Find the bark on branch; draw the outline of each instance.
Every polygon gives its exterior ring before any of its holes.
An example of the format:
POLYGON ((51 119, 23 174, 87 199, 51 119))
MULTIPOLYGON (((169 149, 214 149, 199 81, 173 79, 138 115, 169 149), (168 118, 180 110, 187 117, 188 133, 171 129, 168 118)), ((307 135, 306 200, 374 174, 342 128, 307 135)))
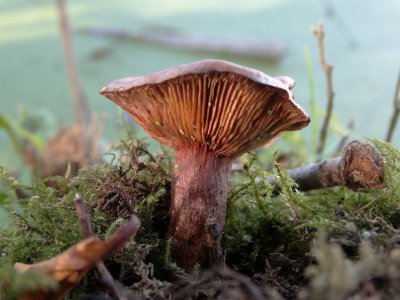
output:
MULTIPOLYGON (((289 176, 297 183, 299 191, 305 191, 336 186, 345 186, 353 190, 372 189, 381 189, 385 187, 384 178, 384 162, 382 157, 378 150, 369 144, 359 141, 352 141, 346 145, 341 157, 327 159, 317 163, 289 170, 288 171, 289 176)), ((276 192, 280 190, 278 183, 272 178, 268 181, 276 187, 276 192)), ((233 171, 239 171, 241 170, 234 166, 233 171)))
POLYGON ((327 159, 321 162, 307 166, 289 170, 289 176, 299 184, 299 190, 304 191, 335 186, 345 186, 353 190, 368 189, 381 189, 385 187, 384 180, 384 162, 379 152, 375 148, 368 144, 360 141, 353 141, 346 146, 341 157, 327 159))

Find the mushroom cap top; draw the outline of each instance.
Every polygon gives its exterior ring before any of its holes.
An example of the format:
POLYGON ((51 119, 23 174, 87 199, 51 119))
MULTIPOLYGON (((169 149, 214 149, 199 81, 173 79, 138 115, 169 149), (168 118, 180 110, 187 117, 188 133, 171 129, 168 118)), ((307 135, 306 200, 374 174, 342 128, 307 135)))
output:
POLYGON ((272 77, 259 71, 222 60, 203 60, 197 62, 178 66, 144 76, 123 78, 112 82, 101 89, 100 93, 117 104, 125 110, 154 138, 161 143, 178 150, 184 148, 198 146, 205 146, 216 154, 231 157, 235 157, 269 142, 283 132, 289 130, 298 130, 308 125, 310 120, 308 115, 298 104, 293 101, 293 95, 290 90, 294 85, 294 80, 287 76, 272 77))

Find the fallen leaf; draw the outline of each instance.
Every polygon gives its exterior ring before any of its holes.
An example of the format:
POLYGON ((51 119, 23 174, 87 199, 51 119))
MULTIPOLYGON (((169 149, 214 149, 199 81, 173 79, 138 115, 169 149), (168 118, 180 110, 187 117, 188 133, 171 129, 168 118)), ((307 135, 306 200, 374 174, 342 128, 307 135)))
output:
POLYGON ((55 300, 62 299, 66 293, 72 289, 82 278, 86 273, 94 267, 96 263, 106 258, 116 251, 122 248, 127 241, 136 234, 138 228, 140 223, 137 218, 133 218, 131 221, 124 225, 118 230, 106 241, 101 241, 94 238, 88 238, 68 249, 64 252, 48 260, 31 265, 20 263, 15 263, 14 268, 20 272, 27 272, 38 271, 57 281, 59 285, 58 289, 39 290, 29 291, 18 298, 21 300, 55 300))

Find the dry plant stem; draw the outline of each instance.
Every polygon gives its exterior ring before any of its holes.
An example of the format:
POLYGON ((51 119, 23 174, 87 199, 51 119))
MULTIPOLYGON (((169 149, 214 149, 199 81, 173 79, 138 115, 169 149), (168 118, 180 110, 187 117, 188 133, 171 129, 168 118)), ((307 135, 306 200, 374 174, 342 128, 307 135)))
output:
POLYGON ((400 115, 400 71, 398 77, 397 81, 393 104, 394 106, 393 113, 390 122, 387 134, 386 139, 387 142, 391 142, 393 137, 394 132, 397 125, 398 119, 400 115))
POLYGON ((334 6, 335 1, 321 1, 322 4, 325 8, 325 14, 335 23, 340 34, 347 40, 349 47, 358 47, 359 43, 358 39, 356 35, 352 30, 351 26, 347 23, 347 21, 334 6))
POLYGON ((343 151, 345 147, 348 142, 350 135, 349 135, 350 133, 354 128, 354 120, 351 119, 348 124, 347 126, 347 130, 349 133, 345 134, 341 139, 338 144, 332 156, 339 156, 343 151))
POLYGON ((384 165, 383 158, 377 150, 369 144, 359 141, 353 141, 346 146, 341 157, 327 159, 321 162, 307 166, 294 169, 288 171, 289 175, 298 185, 299 190, 304 191, 335 186, 345 186, 354 190, 365 189, 380 189, 385 187, 384 182, 384 165))
POLYGON ((383 193, 376 197, 365 205, 359 208, 353 212, 353 213, 357 214, 371 206, 371 205, 375 203, 391 192, 391 190, 388 190, 384 192, 383 193))
POLYGON ((84 135, 89 125, 90 115, 89 107, 84 95, 82 87, 80 82, 77 68, 74 57, 72 42, 68 19, 66 4, 66 0, 58 0, 56 1, 59 18, 59 26, 63 44, 65 56, 67 72, 69 82, 71 91, 73 97, 75 114, 77 124, 82 127, 84 135))
POLYGON ((80 225, 82 232, 84 238, 92 237, 94 235, 93 234, 90 217, 84 204, 83 200, 79 194, 76 194, 73 203, 74 207, 78 214, 80 225))
POLYGON ((188 299, 195 294, 196 290, 205 285, 209 283, 212 279, 216 277, 220 277, 233 280, 239 283, 243 288, 249 297, 248 299, 261 300, 265 299, 262 292, 251 280, 251 279, 225 266, 220 266, 212 269, 204 275, 201 279, 196 282, 190 284, 174 296, 172 300, 177 300, 188 299))
POLYGON ((314 30, 314 34, 317 38, 319 51, 320 55, 320 64, 325 74, 326 79, 327 93, 327 106, 325 116, 320 132, 319 138, 319 142, 317 148, 317 154, 320 155, 324 150, 326 142, 329 125, 333 110, 334 100, 333 81, 332 76, 333 66, 327 63, 325 56, 324 37, 325 35, 323 23, 320 23, 314 30))
POLYGON ((170 208, 170 220, 168 232, 175 240, 175 250, 177 263, 190 271, 197 262, 202 266, 207 266, 223 262, 220 240, 225 221, 228 184, 232 160, 223 156, 216 156, 204 147, 177 150, 174 165, 174 171, 172 197, 170 208))
MULTIPOLYGON (((83 199, 77 193, 73 202, 76 211, 77 211, 82 232, 84 239, 89 238, 93 236, 93 233, 91 223, 90 216, 84 204, 83 199)), ((117 287, 112 276, 102 261, 99 261, 96 265, 98 271, 100 275, 102 282, 120 299, 122 295, 121 291, 117 287)))

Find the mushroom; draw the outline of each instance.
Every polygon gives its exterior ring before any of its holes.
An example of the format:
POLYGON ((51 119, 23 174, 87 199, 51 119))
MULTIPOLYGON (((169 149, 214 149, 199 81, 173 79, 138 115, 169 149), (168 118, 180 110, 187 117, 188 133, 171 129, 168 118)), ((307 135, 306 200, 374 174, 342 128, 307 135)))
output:
POLYGON ((309 117, 303 109, 293 101, 293 96, 290 90, 295 84, 291 78, 284 76, 273 78, 259 71, 221 60, 204 60, 179 66, 140 77, 130 77, 117 80, 102 88, 99 92, 127 111, 146 132, 159 142, 175 150, 175 156, 168 233, 175 240, 174 249, 174 256, 178 264, 190 271, 196 263, 206 266, 216 263, 221 254, 219 242, 225 222, 228 181, 233 160, 242 154, 270 142, 284 131, 301 129, 309 124, 309 117))

